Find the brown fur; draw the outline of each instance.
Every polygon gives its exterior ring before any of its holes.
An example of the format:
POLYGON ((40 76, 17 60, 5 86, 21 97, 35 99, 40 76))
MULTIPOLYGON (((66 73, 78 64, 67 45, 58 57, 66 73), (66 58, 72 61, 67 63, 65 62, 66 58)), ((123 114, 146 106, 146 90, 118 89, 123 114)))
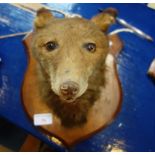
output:
MULTIPOLYGON (((105 85, 104 73, 105 75, 105 59, 108 52, 108 41, 107 37, 101 30, 99 26, 90 21, 83 19, 78 18, 66 19, 56 19, 52 16, 48 21, 47 19, 41 23, 38 23, 39 19, 36 18, 36 29, 35 34, 33 39, 32 48, 33 54, 36 59, 38 63, 37 69, 38 73, 38 82, 40 85, 39 89, 41 94, 42 98, 60 119, 62 124, 66 127, 72 127, 82 125, 87 121, 87 116, 90 109, 99 97, 100 93, 100 87, 105 85), (80 91, 72 103, 68 103, 61 99, 61 95, 59 92, 59 85, 66 80, 70 80, 74 81, 79 84, 80 91), (44 45, 46 42, 56 40, 60 44, 59 48, 51 52, 47 52, 44 47, 44 45), (96 44, 96 50, 93 54, 89 52, 84 49, 83 44, 88 42, 92 42, 96 44)), ((47 14, 46 10, 42 12, 46 12, 46 16, 47 14)), ((106 14, 106 20, 108 19, 106 14)), ((44 19, 41 17, 41 21, 44 19)), ((107 21, 106 26, 107 28, 107 21)))
POLYGON ((42 72, 40 67, 39 66, 40 69, 38 69, 38 74, 39 78, 38 79, 40 84, 38 89, 40 90, 41 97, 42 97, 45 102, 46 100, 46 102, 50 108, 52 108, 54 112, 61 120, 62 125, 66 126, 67 127, 73 127, 77 125, 81 125, 87 121, 87 115, 89 111, 89 110, 93 105, 95 101, 99 98, 100 92, 100 87, 104 86, 105 84, 105 80, 104 76, 105 72, 105 65, 103 64, 97 69, 99 70, 94 71, 94 73, 89 79, 87 91, 81 96, 78 98, 72 103, 66 103, 60 99, 58 95, 57 95, 51 90, 49 77, 48 76, 42 69, 42 72))

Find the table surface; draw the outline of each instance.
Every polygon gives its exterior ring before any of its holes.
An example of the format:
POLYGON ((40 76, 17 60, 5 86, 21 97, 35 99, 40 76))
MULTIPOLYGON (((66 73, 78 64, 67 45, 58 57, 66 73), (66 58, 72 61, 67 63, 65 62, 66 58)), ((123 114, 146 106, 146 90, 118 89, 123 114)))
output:
MULTIPOLYGON (((152 80, 146 74, 150 64, 155 56, 155 43, 148 42, 132 34, 126 33, 121 33, 120 36, 124 43, 124 48, 117 59, 119 76, 122 84, 123 92, 123 103, 121 111, 112 124, 105 129, 94 135, 90 138, 74 146, 68 150, 66 148, 59 146, 53 142, 49 141, 46 136, 33 127, 32 124, 27 117, 23 109, 20 92, 23 79, 27 64, 27 58, 25 52, 25 48, 22 43, 23 36, 14 37, 0 40, 0 57, 2 58, 2 62, 0 62, 0 116, 8 120, 26 131, 42 140, 57 151, 132 151, 155 151, 155 86, 152 80)), ((52 8, 60 9, 69 12, 79 13, 84 17, 88 19, 98 13, 98 9, 101 8, 114 7, 118 9, 119 13, 119 17, 124 19, 135 26, 136 26, 148 34, 150 34, 155 40, 155 11, 149 8, 144 4, 71 4, 45 4, 52 8)), ((33 20, 34 16, 30 13, 9 4, 0 4, 0 35, 4 35, 19 32, 23 32, 31 30, 33 26, 33 20)), ((111 30, 121 27, 119 25, 113 25, 111 30)))

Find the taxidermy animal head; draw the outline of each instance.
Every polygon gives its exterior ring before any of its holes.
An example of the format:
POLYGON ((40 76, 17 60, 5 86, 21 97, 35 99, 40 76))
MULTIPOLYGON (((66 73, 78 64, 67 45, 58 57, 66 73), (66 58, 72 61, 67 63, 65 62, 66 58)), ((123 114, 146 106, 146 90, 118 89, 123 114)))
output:
POLYGON ((34 56, 41 66, 46 73, 50 80, 50 86, 53 92, 57 95, 63 100, 67 102, 72 102, 85 93, 88 87, 90 78, 93 74, 100 66, 104 64, 104 61, 108 52, 109 44, 108 39, 106 33, 109 26, 115 22, 116 11, 110 8, 101 13, 89 20, 82 18, 68 18, 60 19, 53 17, 49 10, 42 8, 37 13, 35 20, 35 31, 32 46, 34 56))

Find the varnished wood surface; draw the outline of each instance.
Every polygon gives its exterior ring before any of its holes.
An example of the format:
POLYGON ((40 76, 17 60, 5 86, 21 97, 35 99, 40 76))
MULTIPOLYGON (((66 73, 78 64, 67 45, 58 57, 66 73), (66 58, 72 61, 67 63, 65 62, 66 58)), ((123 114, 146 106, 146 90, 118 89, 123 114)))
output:
MULTIPOLYGON (((87 123, 85 124, 81 127, 70 128, 66 128, 62 126, 58 117, 53 114, 53 110, 49 108, 45 102, 40 98, 40 95, 38 89, 36 69, 36 62, 34 58, 32 57, 31 52, 30 45, 32 34, 25 38, 24 42, 27 48, 29 62, 27 70, 25 76, 22 91, 23 102, 25 109, 26 112, 31 119, 31 120, 33 124, 33 115, 36 114, 47 113, 51 113, 53 116, 53 122, 51 125, 47 125, 41 126, 37 129, 40 129, 45 132, 49 135, 54 136, 61 140, 68 146, 70 146, 83 139, 87 138, 91 135, 102 129, 106 126, 112 122, 118 112, 119 112, 122 98, 122 92, 120 84, 117 73, 115 61, 113 54, 109 54, 106 60, 107 70, 106 77, 107 83, 106 87, 102 89, 101 97, 96 101, 94 105, 89 112, 88 115, 87 119, 88 119, 87 123)), ((113 47, 116 51, 117 47, 113 47)), ((120 51, 120 46, 119 49, 120 51)))

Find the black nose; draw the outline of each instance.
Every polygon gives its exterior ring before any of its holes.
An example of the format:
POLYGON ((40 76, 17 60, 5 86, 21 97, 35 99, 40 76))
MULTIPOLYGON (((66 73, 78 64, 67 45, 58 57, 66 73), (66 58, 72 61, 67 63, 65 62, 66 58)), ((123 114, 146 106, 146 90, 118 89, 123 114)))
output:
POLYGON ((70 81, 63 83, 60 87, 60 92, 62 96, 69 97, 73 97, 78 93, 79 89, 79 88, 78 84, 72 81, 70 81))

